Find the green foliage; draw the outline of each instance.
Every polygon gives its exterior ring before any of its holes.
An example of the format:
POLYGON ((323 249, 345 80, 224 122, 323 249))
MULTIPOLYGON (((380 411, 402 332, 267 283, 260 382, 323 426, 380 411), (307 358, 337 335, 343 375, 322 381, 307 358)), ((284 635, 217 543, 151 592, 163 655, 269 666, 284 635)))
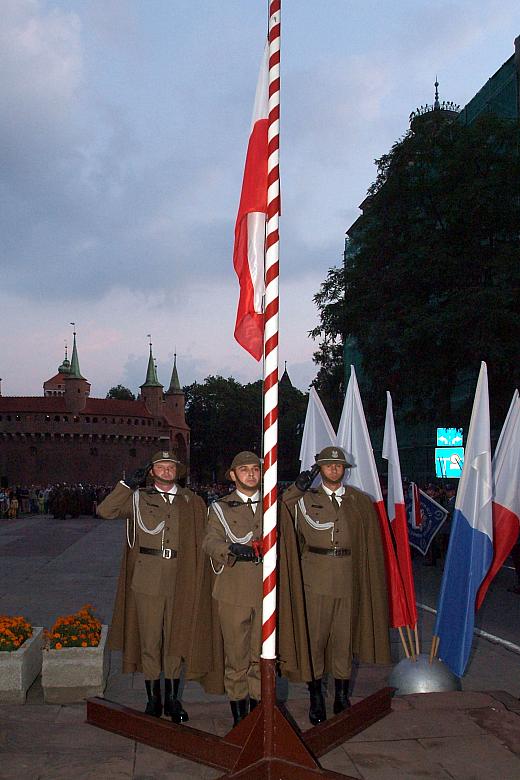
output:
MULTIPOLYGON (((191 471, 195 478, 202 481, 221 481, 235 454, 243 450, 249 450, 260 454, 262 445, 262 381, 242 385, 231 377, 227 379, 220 376, 209 376, 201 383, 194 383, 184 388, 186 419, 191 429, 191 471)), ((293 479, 298 470, 298 455, 306 408, 306 395, 295 388, 280 387, 279 400, 279 447, 278 458, 280 479, 293 479)))
POLYGON ((342 379, 342 344, 348 336, 360 351, 364 395, 368 416, 378 423, 384 411, 383 393, 391 390, 395 406, 408 421, 444 419, 468 413, 481 360, 487 361, 495 414, 502 418, 519 378, 519 350, 517 332, 520 298, 520 170, 518 124, 487 115, 470 126, 442 120, 436 121, 416 122, 411 131, 377 162, 378 176, 348 243, 345 267, 331 269, 315 298, 320 312, 320 323, 311 335, 321 341, 316 357, 321 367, 317 382, 320 389, 342 379))
POLYGON ((130 389, 120 384, 110 389, 106 396, 107 399, 130 400, 135 400, 135 396, 130 389))

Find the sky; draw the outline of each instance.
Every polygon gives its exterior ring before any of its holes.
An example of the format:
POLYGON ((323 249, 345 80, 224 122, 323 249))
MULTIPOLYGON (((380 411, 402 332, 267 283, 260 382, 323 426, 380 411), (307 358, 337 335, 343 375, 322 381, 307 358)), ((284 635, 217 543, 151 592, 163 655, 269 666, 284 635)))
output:
MULTIPOLYGON (((246 382, 261 378, 262 367, 232 339, 239 290, 232 265, 233 236, 255 90, 267 25, 267 0, 0 0, 0 355, 3 395, 42 395, 42 382, 56 373, 76 322, 80 365, 95 397, 104 397, 109 388, 121 382, 135 392, 145 380, 150 333, 160 381, 168 386, 174 352, 182 385, 216 374, 246 382)), ((407 130, 410 111, 432 100, 436 75, 441 98, 464 106, 514 50, 514 38, 520 34, 520 4, 514 0, 282 0, 280 299, 280 368, 286 362, 293 384, 305 391, 317 372, 311 357, 317 346, 307 335, 318 321, 313 298, 330 267, 342 262, 345 231, 360 213, 358 208, 376 174, 375 163, 407 130)))

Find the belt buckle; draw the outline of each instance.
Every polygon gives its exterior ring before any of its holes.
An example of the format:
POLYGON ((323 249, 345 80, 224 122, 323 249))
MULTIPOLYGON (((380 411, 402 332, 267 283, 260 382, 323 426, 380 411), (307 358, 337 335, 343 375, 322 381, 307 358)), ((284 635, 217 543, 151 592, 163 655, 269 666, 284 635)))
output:
POLYGON ((162 551, 162 557, 166 559, 171 559, 172 555, 172 550, 169 548, 164 548, 162 551))

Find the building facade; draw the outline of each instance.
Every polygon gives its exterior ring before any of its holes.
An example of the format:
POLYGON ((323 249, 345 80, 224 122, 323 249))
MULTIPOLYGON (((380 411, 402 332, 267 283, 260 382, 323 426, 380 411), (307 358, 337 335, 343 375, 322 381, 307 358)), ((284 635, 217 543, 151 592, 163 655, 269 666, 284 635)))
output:
POLYGON ((0 396, 0 479, 3 486, 52 484, 58 482, 100 484, 111 484, 146 464, 157 449, 175 449, 183 462, 189 464, 190 432, 184 413, 184 394, 179 382, 175 358, 169 387, 166 391, 158 380, 151 344, 146 377, 137 400, 123 400, 90 397, 90 384, 80 372, 75 333, 70 363, 66 355, 55 376, 43 383, 44 395, 39 397, 0 396))

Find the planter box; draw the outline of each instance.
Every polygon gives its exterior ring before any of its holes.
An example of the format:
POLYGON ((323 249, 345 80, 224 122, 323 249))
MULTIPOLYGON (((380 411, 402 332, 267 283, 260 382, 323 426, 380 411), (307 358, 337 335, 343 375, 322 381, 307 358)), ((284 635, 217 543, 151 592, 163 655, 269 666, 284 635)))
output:
POLYGON ((24 704, 26 700, 27 691, 41 671, 42 659, 43 627, 33 627, 33 634, 15 651, 0 651, 0 703, 5 704, 13 703, 24 704))
POLYGON ((99 646, 83 648, 79 647, 44 650, 43 654, 42 677, 42 684, 45 703, 56 704, 68 704, 82 701, 87 698, 94 696, 102 696, 105 689, 109 666, 109 658, 107 644, 108 626, 103 624, 99 646))

